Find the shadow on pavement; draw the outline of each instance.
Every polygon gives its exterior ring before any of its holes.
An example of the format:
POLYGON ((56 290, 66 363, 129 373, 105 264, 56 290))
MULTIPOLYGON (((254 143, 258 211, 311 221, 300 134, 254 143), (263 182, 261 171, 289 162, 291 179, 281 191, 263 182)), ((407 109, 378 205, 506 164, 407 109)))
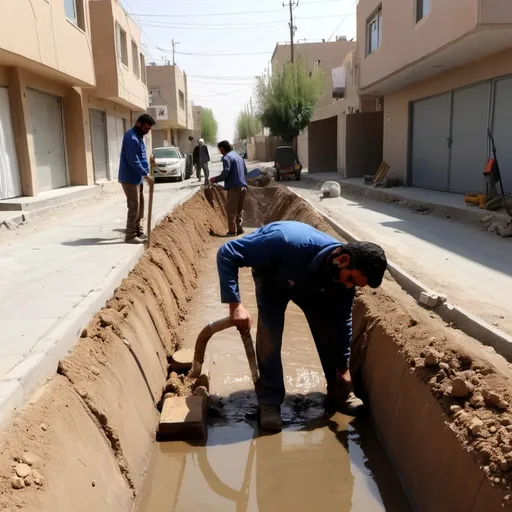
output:
POLYGON ((85 239, 80 239, 63 242, 62 241, 61 245, 73 247, 102 245, 104 246, 108 245, 125 244, 124 240, 120 239, 104 238, 83 238, 85 239))

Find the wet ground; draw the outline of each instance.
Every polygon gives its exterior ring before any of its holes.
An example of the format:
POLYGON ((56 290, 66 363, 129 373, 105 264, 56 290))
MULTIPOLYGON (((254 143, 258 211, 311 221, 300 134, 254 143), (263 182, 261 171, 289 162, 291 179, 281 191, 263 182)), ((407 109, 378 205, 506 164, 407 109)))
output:
MULTIPOLYGON (((338 414, 326 418, 322 408, 324 380, 316 350, 303 314, 292 304, 287 312, 283 346, 283 361, 287 396, 283 409, 285 428, 281 434, 269 435, 259 432, 255 411, 255 399, 244 349, 237 331, 233 329, 216 335, 208 346, 205 367, 210 373, 212 394, 216 396, 216 414, 211 416, 206 446, 194 445, 183 442, 160 443, 155 446, 152 462, 140 498, 138 512, 195 511, 276 511, 322 509, 342 512, 409 511, 410 507, 389 460, 368 419, 355 419, 338 414)), ((227 307, 220 304, 215 263, 216 247, 212 248, 206 260, 196 296, 191 304, 187 323, 183 327, 182 334, 186 346, 193 347, 197 335, 206 324, 227 315, 227 307)), ((254 290, 250 271, 243 269, 240 276, 243 301, 256 318, 254 290)), ((221 246, 218 239, 214 245, 221 246)))

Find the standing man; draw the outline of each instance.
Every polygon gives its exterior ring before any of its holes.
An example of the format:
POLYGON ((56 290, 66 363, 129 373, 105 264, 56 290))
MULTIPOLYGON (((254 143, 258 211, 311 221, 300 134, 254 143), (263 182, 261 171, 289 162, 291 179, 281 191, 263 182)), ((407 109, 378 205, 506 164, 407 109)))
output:
POLYGON ((208 185, 209 175, 209 168, 208 164, 210 160, 209 152, 207 147, 204 143, 204 139, 200 138, 198 146, 195 147, 193 151, 193 162, 196 167, 196 175, 199 182, 201 179, 201 170, 205 171, 204 172, 205 180, 205 185, 208 185))
POLYGON ((227 198, 228 231, 227 236, 236 236, 244 233, 243 224, 243 211, 245 199, 247 191, 247 184, 245 176, 247 172, 245 162, 233 149, 229 142, 225 140, 217 144, 222 156, 223 172, 218 176, 210 179, 210 183, 224 182, 228 197, 227 198))
POLYGON ((278 432, 282 427, 280 410, 285 394, 281 356, 282 338, 287 305, 291 300, 302 309, 308 322, 315 342, 327 383, 327 409, 335 408, 347 414, 354 414, 363 404, 352 392, 349 360, 352 331, 352 309, 356 286, 377 288, 381 284, 387 265, 386 257, 382 248, 370 242, 355 242, 343 244, 334 238, 306 224, 291 221, 268 224, 244 237, 228 242, 218 250, 217 260, 222 302, 229 304, 230 316, 235 326, 242 331, 250 329, 252 318, 241 302, 237 271, 242 267, 251 267, 254 277, 258 310, 258 322, 256 348, 260 377, 257 393, 261 428, 278 432))
POLYGON ((149 114, 143 114, 138 119, 134 127, 126 132, 123 140, 120 158, 119 179, 126 196, 128 209, 125 242, 132 244, 143 244, 146 238, 142 224, 144 212, 143 182, 145 178, 149 183, 153 183, 153 178, 149 176, 149 164, 146 151, 146 147, 143 137, 150 132, 155 122, 149 114))

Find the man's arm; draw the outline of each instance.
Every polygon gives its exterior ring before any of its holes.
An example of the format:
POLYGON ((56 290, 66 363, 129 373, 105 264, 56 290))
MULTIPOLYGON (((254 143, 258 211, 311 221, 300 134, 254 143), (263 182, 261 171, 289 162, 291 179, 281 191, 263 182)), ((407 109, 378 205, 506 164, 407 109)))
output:
POLYGON ((350 349, 352 338, 352 313, 353 301, 355 294, 353 291, 348 291, 337 301, 333 314, 337 317, 335 321, 336 329, 336 341, 337 339, 336 353, 337 369, 342 373, 349 368, 348 367, 350 354, 350 349))
POLYGON ((131 169, 141 176, 144 177, 148 175, 148 170, 144 168, 139 157, 140 143, 133 137, 132 137, 125 141, 126 145, 127 159, 131 169))
POLYGON ((222 173, 218 176, 210 179, 211 183, 217 183, 225 181, 228 177, 231 169, 231 160, 226 159, 228 158, 223 157, 222 161, 223 165, 223 169, 222 173))
POLYGON ((277 231, 272 233, 256 233, 229 242, 223 245, 219 250, 217 256, 217 264, 220 282, 221 296, 222 303, 233 304, 240 303, 241 299, 238 280, 238 269, 244 267, 250 267, 255 268, 265 266, 270 264, 281 254, 283 247, 286 242, 280 232, 277 231))
POLYGON ((205 146, 207 160, 206 160, 209 164, 210 160, 210 157, 208 148, 205 146))

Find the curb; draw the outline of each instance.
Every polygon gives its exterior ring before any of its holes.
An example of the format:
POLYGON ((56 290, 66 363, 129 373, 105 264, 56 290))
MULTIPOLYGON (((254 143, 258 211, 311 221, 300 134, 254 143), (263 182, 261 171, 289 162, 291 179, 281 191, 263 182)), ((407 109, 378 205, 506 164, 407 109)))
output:
MULTIPOLYGON (((432 309, 446 322, 453 324, 464 333, 485 345, 491 346, 496 352, 508 360, 512 360, 512 336, 496 328, 473 314, 454 304, 446 302, 432 309)), ((420 295, 423 293, 440 295, 435 291, 431 290, 396 264, 388 260, 388 270, 398 284, 422 306, 419 302, 420 295)), ((360 241, 357 237, 320 211, 309 201, 298 194, 294 190, 289 188, 291 190, 308 204, 341 236, 347 241, 360 241)))
MULTIPOLYGON (((36 342, 29 354, 0 380, 0 427, 4 426, 14 412, 28 401, 31 395, 49 379, 54 376, 58 368, 59 361, 68 355, 75 345, 82 331, 87 325, 95 314, 100 311, 116 289, 136 265, 146 249, 142 246, 137 246, 134 251, 120 260, 109 272, 99 287, 92 290, 70 311, 56 322, 45 335, 36 342)), ((162 220, 194 195, 199 189, 194 189, 187 194, 166 213, 159 214, 152 222, 152 227, 158 225, 162 220)))

